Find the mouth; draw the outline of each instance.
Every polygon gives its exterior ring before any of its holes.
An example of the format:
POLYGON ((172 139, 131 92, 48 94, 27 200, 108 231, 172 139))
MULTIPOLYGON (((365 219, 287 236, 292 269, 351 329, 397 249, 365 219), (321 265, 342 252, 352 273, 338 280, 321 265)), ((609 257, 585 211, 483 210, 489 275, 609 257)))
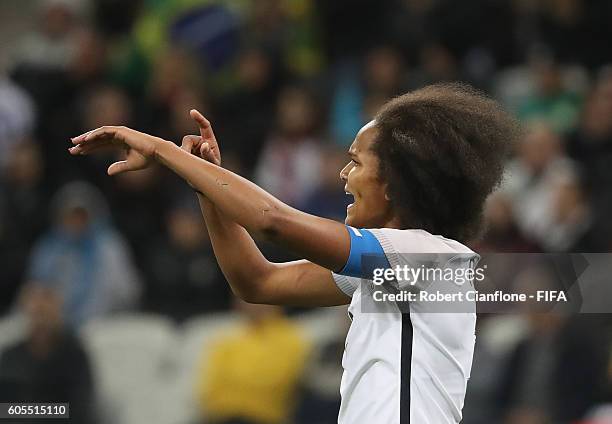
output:
MULTIPOLYGON (((350 192, 346 186, 345 187, 345 194, 352 197, 354 201, 354 197, 353 193, 350 192)), ((347 206, 347 210, 353 207, 354 203, 355 202, 351 203, 347 206)))

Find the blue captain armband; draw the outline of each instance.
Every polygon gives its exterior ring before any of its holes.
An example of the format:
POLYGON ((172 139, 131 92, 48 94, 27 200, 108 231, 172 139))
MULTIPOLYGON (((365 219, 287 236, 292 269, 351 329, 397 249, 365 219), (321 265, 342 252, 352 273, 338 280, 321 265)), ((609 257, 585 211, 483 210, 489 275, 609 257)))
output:
POLYGON ((353 277, 372 279, 373 271, 376 268, 386 268, 390 267, 384 251, 378 239, 373 235, 371 231, 364 229, 356 229, 346 225, 351 241, 349 257, 346 264, 337 274, 353 277))

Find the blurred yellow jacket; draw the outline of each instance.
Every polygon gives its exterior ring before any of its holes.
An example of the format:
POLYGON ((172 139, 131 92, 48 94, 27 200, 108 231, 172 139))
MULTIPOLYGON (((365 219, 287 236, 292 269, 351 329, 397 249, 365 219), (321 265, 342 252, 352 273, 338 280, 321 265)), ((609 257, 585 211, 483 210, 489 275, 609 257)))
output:
POLYGON ((205 415, 214 420, 234 418, 244 418, 256 422, 273 424, 285 422, 292 411, 294 404, 296 391, 304 368, 308 351, 308 345, 297 326, 284 317, 275 315, 265 318, 256 324, 251 323, 247 324, 234 334, 220 340, 214 344, 209 354, 205 354, 201 364, 206 371, 200 377, 197 390, 201 408, 205 415))

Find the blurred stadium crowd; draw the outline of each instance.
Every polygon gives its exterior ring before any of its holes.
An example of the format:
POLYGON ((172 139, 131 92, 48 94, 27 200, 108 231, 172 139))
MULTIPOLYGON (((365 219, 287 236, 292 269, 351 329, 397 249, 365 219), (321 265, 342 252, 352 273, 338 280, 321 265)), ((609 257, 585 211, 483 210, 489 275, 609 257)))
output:
MULTIPOLYGON (((70 400, 74 423, 335 423, 343 341, 348 324, 342 309, 283 312, 273 307, 246 305, 233 301, 215 260, 194 194, 178 179, 159 167, 110 179, 105 172, 111 156, 73 158, 67 152, 70 137, 103 125, 124 125, 174 141, 198 131, 187 112, 196 107, 212 121, 227 167, 251 179, 287 203, 315 214, 343 220, 347 200, 338 175, 355 132, 392 96, 433 82, 462 80, 490 93, 525 122, 525 134, 509 164, 507 179, 486 207, 487 231, 473 246, 481 251, 520 252, 609 252, 612 247, 612 2, 605 0, 257 0, 4 0, 0 6, 0 194, 0 311, 6 316, 0 325, 0 400, 70 400)), ((612 417, 612 368, 610 316, 480 316, 479 339, 462 422, 525 424, 596 422, 597 417, 612 417)), ((271 259, 289 259, 286 253, 263 246, 271 259)))

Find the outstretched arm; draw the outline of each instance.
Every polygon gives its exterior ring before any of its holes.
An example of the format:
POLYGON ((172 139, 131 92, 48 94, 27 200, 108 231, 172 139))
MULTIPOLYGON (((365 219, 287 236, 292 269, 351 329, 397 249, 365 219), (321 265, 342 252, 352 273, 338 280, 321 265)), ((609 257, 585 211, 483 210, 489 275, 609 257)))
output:
POLYGON ((330 270, 339 270, 344 266, 349 255, 350 245, 350 238, 345 226, 337 222, 307 214, 288 206, 251 182, 227 170, 216 166, 183 151, 171 142, 158 142, 156 150, 156 156, 160 162, 164 164, 189 182, 214 204, 218 211, 229 219, 237 223, 256 236, 287 248, 301 256, 330 270))
POLYGON ((114 164, 109 169, 110 174, 141 168, 155 157, 179 174, 203 194, 201 200, 216 255, 225 274, 236 294, 252 302, 308 305, 330 305, 347 303, 348 299, 335 285, 329 270, 337 270, 343 267, 348 257, 350 246, 350 238, 344 225, 300 212, 288 206, 245 179, 183 151, 172 143, 122 127, 105 127, 73 139, 76 148, 70 149, 73 154, 87 154, 109 144, 126 145, 130 148, 126 161, 114 164), (255 234, 289 248, 314 262, 300 261, 283 264, 272 264, 265 259, 245 229, 255 234))
MULTIPOLYGON (((199 192, 198 198, 202 212, 218 262, 234 293, 243 299, 251 302, 303 306, 328 306, 348 303, 349 297, 339 290, 333 280, 330 271, 309 261, 299 261, 283 264, 270 263, 262 254, 249 234, 243 227, 232 221, 219 212, 213 203, 199 192)), ((218 166, 222 165, 219 146, 209 121, 195 109, 189 113, 199 126, 200 136, 188 135, 183 138, 181 148, 218 166)))

